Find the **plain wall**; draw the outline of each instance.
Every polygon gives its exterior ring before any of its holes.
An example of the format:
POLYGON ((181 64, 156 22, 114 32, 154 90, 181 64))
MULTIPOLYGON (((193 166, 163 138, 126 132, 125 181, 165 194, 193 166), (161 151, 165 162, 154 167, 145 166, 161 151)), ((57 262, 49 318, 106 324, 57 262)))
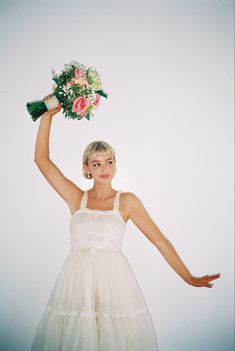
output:
POLYGON ((133 192, 140 198, 157 225, 174 246, 193 275, 199 276, 221 272, 221 276, 212 289, 192 287, 185 283, 170 267, 153 244, 129 220, 122 251, 128 259, 142 290, 153 319, 160 351, 230 351, 234 350, 233 288, 234 174, 233 148, 234 144, 234 90, 233 1, 104 1, 21 1, 0 1, 1 65, 0 97, 1 101, 1 173, 0 313, 0 351, 28 351, 38 324, 55 280, 70 250, 69 224, 70 214, 68 206, 43 177, 34 162, 34 150, 39 121, 33 122, 25 107, 27 101, 41 98, 51 92, 51 70, 60 71, 65 63, 75 60, 97 69, 101 76, 103 89, 109 93, 108 99, 102 98, 99 109, 91 120, 74 121, 65 119, 62 113, 54 117, 51 130, 50 151, 51 158, 65 175, 83 189, 89 189, 93 183, 82 177, 82 153, 89 142, 101 139, 110 143, 117 152, 117 173, 112 184, 114 189, 133 192))

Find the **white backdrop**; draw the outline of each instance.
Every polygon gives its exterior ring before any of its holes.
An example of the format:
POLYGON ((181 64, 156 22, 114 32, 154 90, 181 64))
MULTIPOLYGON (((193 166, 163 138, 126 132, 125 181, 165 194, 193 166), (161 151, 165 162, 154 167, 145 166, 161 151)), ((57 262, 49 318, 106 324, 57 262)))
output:
POLYGON ((46 181, 34 163, 34 150, 39 121, 33 122, 25 109, 26 102, 45 96, 51 91, 51 69, 60 71, 65 63, 76 60, 99 71, 104 89, 109 95, 107 100, 103 98, 95 115, 91 121, 66 120, 61 112, 52 121, 50 151, 51 157, 64 174, 84 190, 93 185, 82 177, 82 152, 90 141, 102 139, 110 143, 117 152, 117 173, 113 181, 113 189, 133 192, 140 197, 153 219, 175 248, 191 272, 196 276, 221 272, 222 276, 212 289, 190 287, 173 271, 150 241, 129 220, 122 251, 128 259, 142 290, 153 319, 160 351, 232 351, 234 346, 233 333, 233 209, 233 147, 234 143, 233 98, 234 90, 233 1, 166 1, 162 0, 132 1, 89 0, 44 1, 0 0, 1 24, 1 84, 0 88, 1 108, 1 183, 0 330, 0 351, 29 351, 33 337, 54 282, 70 249, 69 227, 70 213, 67 205, 46 181))

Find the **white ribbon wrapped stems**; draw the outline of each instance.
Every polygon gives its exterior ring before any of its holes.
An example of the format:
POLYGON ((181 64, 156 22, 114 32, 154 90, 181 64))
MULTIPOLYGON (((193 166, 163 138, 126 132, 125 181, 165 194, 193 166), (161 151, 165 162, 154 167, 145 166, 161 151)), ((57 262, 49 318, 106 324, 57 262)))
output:
POLYGON ((52 96, 52 97, 46 100, 44 100, 44 102, 47 108, 47 110, 50 110, 55 108, 59 105, 59 101, 55 95, 52 96))

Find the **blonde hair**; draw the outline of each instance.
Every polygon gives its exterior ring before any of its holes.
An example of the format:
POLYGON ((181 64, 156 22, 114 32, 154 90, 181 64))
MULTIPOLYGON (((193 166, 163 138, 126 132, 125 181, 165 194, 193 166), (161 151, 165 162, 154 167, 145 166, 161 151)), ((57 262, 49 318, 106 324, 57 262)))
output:
POLYGON ((95 141, 88 144, 88 145, 84 151, 83 156, 83 174, 85 178, 89 179, 91 178, 89 178, 84 166, 88 166, 88 160, 94 153, 101 152, 107 152, 109 151, 114 159, 115 160, 116 160, 115 153, 114 149, 106 142, 104 141, 95 141))

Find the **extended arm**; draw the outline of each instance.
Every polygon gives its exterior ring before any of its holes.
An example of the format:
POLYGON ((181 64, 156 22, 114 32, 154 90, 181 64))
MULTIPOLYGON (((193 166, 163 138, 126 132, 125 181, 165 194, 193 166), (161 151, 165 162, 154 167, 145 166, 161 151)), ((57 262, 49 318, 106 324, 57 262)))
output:
POLYGON ((190 272, 181 259, 177 253, 171 242, 167 239, 154 222, 150 216, 147 212, 144 206, 140 200, 135 194, 131 193, 126 193, 126 206, 128 209, 128 216, 133 222, 144 234, 157 248, 168 263, 179 276, 186 282, 191 285, 198 287, 202 287, 202 286, 210 288, 214 285, 209 282, 220 277, 220 273, 213 275, 208 275, 201 277, 194 277, 190 272))
POLYGON ((40 118, 40 123, 38 131, 36 140, 34 161, 38 167, 41 172, 49 183, 56 191, 66 202, 69 206, 71 213, 75 211, 77 207, 81 200, 83 192, 80 188, 67 178, 63 174, 58 167, 54 164, 50 158, 49 151, 49 142, 50 132, 53 115, 60 111, 62 106, 60 104, 58 107, 43 114, 40 118))

